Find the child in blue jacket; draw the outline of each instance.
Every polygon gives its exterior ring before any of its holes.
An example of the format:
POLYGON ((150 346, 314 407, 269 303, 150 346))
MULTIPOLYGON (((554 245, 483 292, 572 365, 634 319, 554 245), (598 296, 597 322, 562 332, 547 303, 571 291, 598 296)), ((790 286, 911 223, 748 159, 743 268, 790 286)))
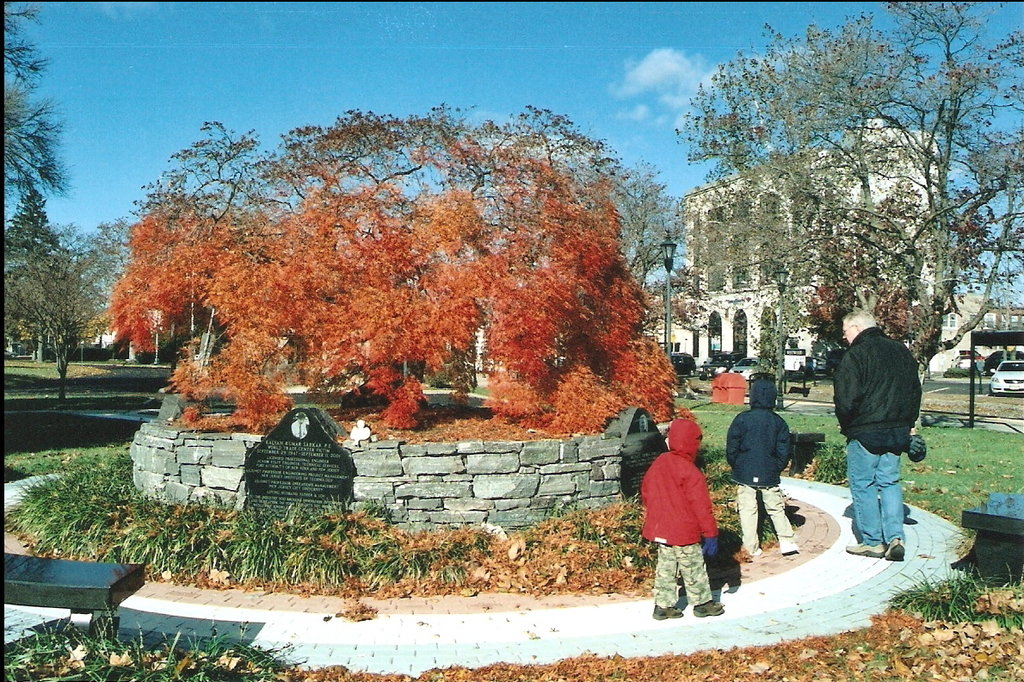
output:
POLYGON ((737 507, 740 520, 743 546, 752 558, 762 554, 758 529, 758 496, 760 496, 778 537, 782 555, 794 554, 799 551, 791 525, 785 513, 785 500, 780 488, 780 475, 788 464, 790 456, 790 430, 784 419, 773 411, 778 393, 773 381, 755 378, 750 387, 750 409, 737 415, 733 420, 727 433, 726 456, 732 470, 732 477, 737 486, 737 507))

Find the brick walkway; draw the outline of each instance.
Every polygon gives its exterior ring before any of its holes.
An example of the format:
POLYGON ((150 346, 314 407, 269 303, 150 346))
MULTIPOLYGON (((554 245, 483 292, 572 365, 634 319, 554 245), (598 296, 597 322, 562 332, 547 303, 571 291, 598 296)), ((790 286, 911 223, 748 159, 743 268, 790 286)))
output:
MULTIPOLYGON (((507 594, 386 600, 364 599, 360 602, 378 612, 372 620, 353 622, 340 616, 353 602, 338 598, 242 592, 238 590, 207 591, 151 582, 121 605, 121 637, 143 637, 154 643, 179 632, 188 638, 224 635, 267 649, 278 649, 284 659, 313 668, 340 664, 354 671, 416 675, 432 668, 460 665, 474 667, 502 661, 521 664, 546 663, 586 654, 637 657, 766 644, 857 629, 869 625, 871 616, 885 611, 890 596, 913 585, 949 577, 961 532, 953 525, 923 510, 909 509, 906 528, 907 561, 895 563, 846 555, 845 546, 854 542, 848 517, 849 494, 845 488, 786 478, 782 483, 796 518, 800 554, 786 558, 771 550, 754 562, 714 572, 711 581, 726 613, 718 618, 696 619, 689 607, 681 620, 653 621, 651 599, 618 595, 535 597, 507 594)), ((67 616, 66 612, 5 606, 5 643, 24 635, 29 626, 67 616)), ((19 551, 18 543, 5 535, 5 551, 19 551)))

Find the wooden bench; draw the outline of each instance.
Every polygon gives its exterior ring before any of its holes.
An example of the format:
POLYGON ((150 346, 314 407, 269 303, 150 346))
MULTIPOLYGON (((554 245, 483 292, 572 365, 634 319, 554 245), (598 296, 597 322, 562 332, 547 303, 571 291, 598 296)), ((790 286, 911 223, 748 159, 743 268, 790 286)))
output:
POLYGON ((69 609, 74 614, 89 614, 89 634, 111 638, 116 637, 119 621, 116 611, 120 603, 143 586, 145 564, 122 564, 87 562, 45 558, 5 553, 4 558, 5 585, 4 590, 4 604, 69 609))
POLYGON ((793 432, 791 435, 791 460, 789 470, 789 475, 794 475, 802 473, 810 463, 817 447, 817 444, 825 441, 825 433, 803 432, 793 432))

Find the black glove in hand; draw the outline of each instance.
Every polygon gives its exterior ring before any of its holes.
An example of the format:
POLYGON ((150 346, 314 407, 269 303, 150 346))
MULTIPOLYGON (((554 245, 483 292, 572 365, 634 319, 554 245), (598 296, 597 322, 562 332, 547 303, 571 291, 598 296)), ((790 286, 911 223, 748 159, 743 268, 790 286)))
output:
POLYGON ((910 437, 910 443, 908 449, 908 458, 913 462, 919 462, 926 458, 927 450, 927 446, 922 436, 915 434, 910 437))

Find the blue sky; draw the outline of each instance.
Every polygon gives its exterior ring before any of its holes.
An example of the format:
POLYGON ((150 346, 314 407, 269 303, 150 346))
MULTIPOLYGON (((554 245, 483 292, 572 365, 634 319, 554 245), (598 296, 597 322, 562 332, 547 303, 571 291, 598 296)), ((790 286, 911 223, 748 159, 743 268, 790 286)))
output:
MULTIPOLYGON (((569 117, 584 133, 609 143, 629 166, 644 161, 654 165, 672 195, 678 197, 703 182, 705 169, 690 165, 674 131, 697 84, 739 51, 758 52, 766 23, 787 36, 799 36, 810 23, 832 28, 861 13, 872 13, 887 26, 882 2, 536 2, 532 3, 86 2, 43 2, 38 23, 24 26, 25 35, 49 61, 38 90, 56 104, 65 126, 61 147, 71 183, 67 196, 46 199, 50 222, 90 229, 103 222, 132 217, 143 188, 169 167, 170 156, 200 138, 201 124, 215 120, 238 132, 255 131, 268 147, 276 146, 280 135, 303 125, 328 125, 349 109, 398 116, 423 114, 439 104, 474 110, 475 117, 500 121, 533 106, 569 117)), ((1024 25, 1024 3, 1009 3, 991 24, 1001 34, 1024 25)))

